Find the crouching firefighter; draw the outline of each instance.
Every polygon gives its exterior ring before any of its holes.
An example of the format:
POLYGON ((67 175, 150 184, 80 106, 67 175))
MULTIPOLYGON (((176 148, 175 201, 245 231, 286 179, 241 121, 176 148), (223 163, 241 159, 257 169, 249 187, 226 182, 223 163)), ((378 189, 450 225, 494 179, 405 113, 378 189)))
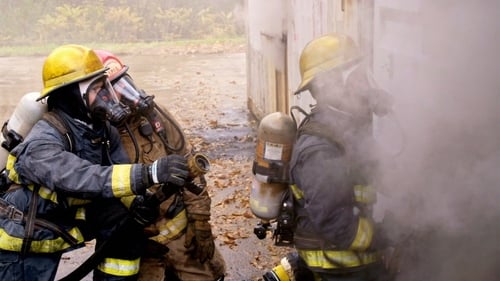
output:
POLYGON ((281 264, 263 275, 265 280, 311 280, 358 281, 381 280, 385 277, 379 249, 379 234, 373 223, 372 208, 376 200, 376 191, 371 185, 376 172, 376 168, 372 148, 372 114, 383 115, 389 110, 387 94, 377 88, 363 63, 359 50, 352 39, 342 34, 331 34, 314 39, 306 45, 300 56, 300 68, 302 80, 295 94, 308 90, 317 102, 309 114, 299 108, 306 116, 298 127, 290 164, 290 189, 292 196, 294 225, 293 242, 297 251, 289 254, 281 260, 281 264))
MULTIPOLYGON (((122 143, 133 163, 141 163, 150 164, 156 159, 167 155, 178 154, 184 155, 188 160, 190 175, 185 186, 179 190, 171 197, 161 203, 158 218, 144 230, 148 237, 146 250, 141 259, 139 275, 139 280, 149 281, 180 280, 219 281, 224 279, 226 269, 225 262, 215 243, 210 222, 211 208, 211 199, 209 195, 205 175, 209 167, 208 159, 202 154, 196 153, 184 134, 181 126, 168 109, 156 103, 153 96, 140 89, 128 72, 129 68, 116 55, 104 50, 95 50, 108 71, 109 79, 122 104, 130 107, 130 115, 122 122, 115 123, 120 118, 110 118, 120 132, 122 143)), ((158 186, 153 186, 150 190, 155 190, 158 186)))
POLYGON ((125 218, 133 217, 137 224, 127 229, 127 234, 118 238, 94 271, 94 280, 136 280, 145 240, 143 227, 155 219, 156 208, 145 209, 140 198, 147 196, 146 191, 151 185, 162 184, 165 189, 177 189, 184 185, 189 173, 186 159, 182 156, 172 155, 158 159, 151 164, 129 164, 129 159, 121 144, 117 129, 111 126, 107 120, 111 112, 120 106, 105 73, 106 69, 92 49, 77 45, 63 45, 53 50, 45 60, 42 71, 43 87, 37 101, 46 102, 48 111, 34 125, 24 139, 11 150, 6 163, 6 172, 11 185, 0 199, 0 280, 54 280, 61 256, 65 252, 83 246, 85 241, 96 239, 96 248, 106 241, 125 218), (120 198, 137 195, 129 210, 121 203, 120 198))

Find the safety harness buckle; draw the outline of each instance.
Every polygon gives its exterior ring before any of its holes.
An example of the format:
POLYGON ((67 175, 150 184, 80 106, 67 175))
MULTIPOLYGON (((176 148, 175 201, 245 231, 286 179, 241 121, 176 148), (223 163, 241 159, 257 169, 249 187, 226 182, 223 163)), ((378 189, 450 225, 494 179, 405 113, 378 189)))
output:
POLYGON ((7 218, 17 223, 21 223, 23 220, 24 216, 23 212, 22 212, 14 207, 13 205, 9 205, 6 209, 6 214, 7 218))
POLYGON ((24 217, 24 213, 16 208, 15 207, 15 206, 4 200, 5 199, 0 198, 0 216, 1 218, 5 218, 13 221, 17 223, 21 223, 23 221, 24 217))

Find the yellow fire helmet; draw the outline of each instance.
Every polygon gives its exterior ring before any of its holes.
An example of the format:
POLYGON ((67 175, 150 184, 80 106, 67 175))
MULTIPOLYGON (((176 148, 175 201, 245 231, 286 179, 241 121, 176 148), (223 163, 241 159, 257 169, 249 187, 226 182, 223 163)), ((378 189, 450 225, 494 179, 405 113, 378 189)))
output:
POLYGON ((300 56, 300 66, 301 82, 294 94, 297 94, 307 89, 310 83, 319 73, 344 66, 354 62, 360 61, 362 56, 359 49, 352 38, 344 34, 336 33, 324 35, 309 42, 304 48, 300 56))
POLYGON ((36 100, 38 101, 46 97, 55 90, 67 85, 85 80, 105 73, 107 69, 103 65, 100 59, 92 49, 79 45, 70 44, 58 47, 51 52, 46 59, 43 66, 42 75, 43 83, 44 87, 39 98, 36 100))

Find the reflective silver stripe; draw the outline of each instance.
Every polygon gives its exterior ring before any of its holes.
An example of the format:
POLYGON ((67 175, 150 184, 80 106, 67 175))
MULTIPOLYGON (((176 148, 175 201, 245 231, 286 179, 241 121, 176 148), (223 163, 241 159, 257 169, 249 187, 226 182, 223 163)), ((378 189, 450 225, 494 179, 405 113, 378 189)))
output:
POLYGON ((103 272, 111 275, 118 276, 132 276, 138 273, 140 264, 140 257, 134 260, 130 260, 111 258, 105 258, 103 262, 98 265, 98 269, 103 272))
POLYGON ((181 212, 172 219, 165 222, 162 220, 162 224, 158 226, 157 224, 160 233, 156 236, 149 238, 155 241, 160 243, 164 243, 168 241, 177 237, 186 227, 188 222, 187 217, 186 211, 184 208, 181 212))

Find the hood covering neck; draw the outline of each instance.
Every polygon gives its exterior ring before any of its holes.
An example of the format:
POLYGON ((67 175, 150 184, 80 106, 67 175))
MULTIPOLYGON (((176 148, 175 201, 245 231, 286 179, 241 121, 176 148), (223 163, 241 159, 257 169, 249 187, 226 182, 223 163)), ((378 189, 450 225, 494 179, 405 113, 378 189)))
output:
POLYGON ((49 111, 56 109, 60 110, 64 112, 71 117, 89 124, 93 123, 90 117, 88 109, 82 97, 78 83, 74 83, 65 87, 55 90, 48 98, 47 102, 49 111))

